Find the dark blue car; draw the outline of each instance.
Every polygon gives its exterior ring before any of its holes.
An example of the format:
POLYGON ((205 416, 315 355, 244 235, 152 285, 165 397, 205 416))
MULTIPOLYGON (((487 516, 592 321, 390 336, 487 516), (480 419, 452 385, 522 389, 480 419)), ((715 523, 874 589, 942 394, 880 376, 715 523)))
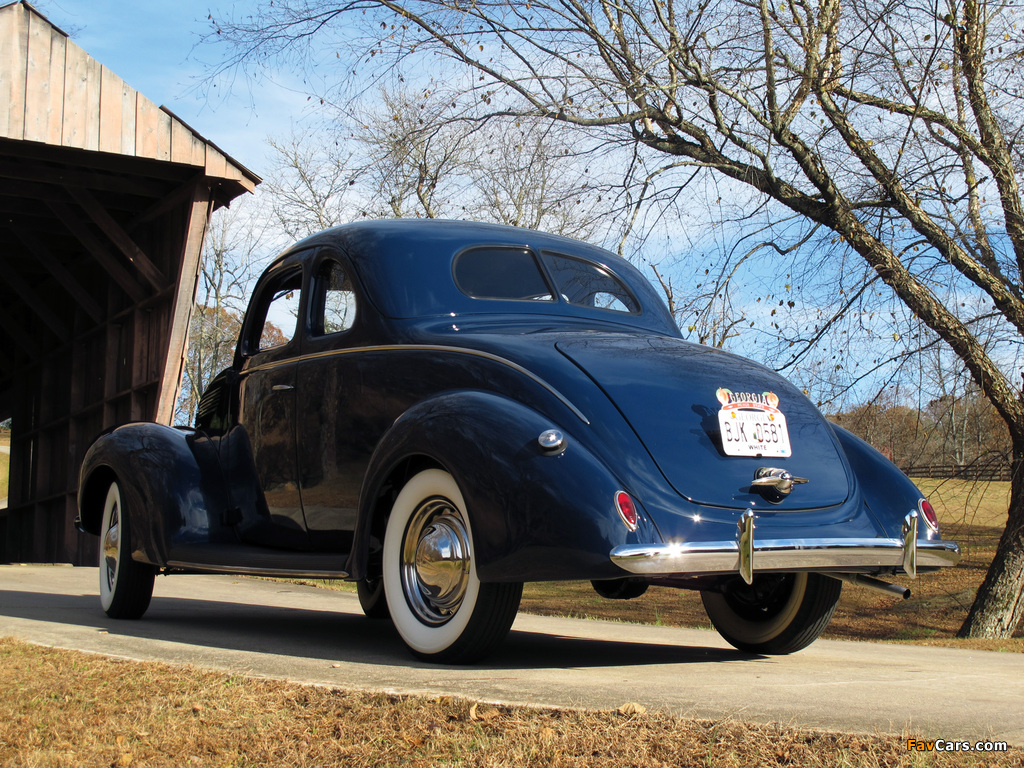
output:
POLYGON ((466 222, 396 220, 353 224, 321 232, 291 247, 268 268, 256 286, 231 368, 218 375, 200 401, 195 429, 136 423, 109 430, 93 444, 81 468, 79 526, 101 537, 101 605, 112 618, 138 618, 149 605, 155 573, 200 572, 337 578, 355 581, 367 616, 390 617, 407 646, 420 658, 454 663, 479 659, 505 638, 526 581, 589 580, 605 598, 637 598, 651 583, 701 591, 711 622, 732 645, 755 653, 790 653, 812 642, 829 622, 844 580, 900 592, 877 576, 919 573, 956 564, 958 547, 941 539, 933 509, 912 483, 876 450, 825 419, 802 393, 767 368, 731 354, 684 341, 659 296, 633 266, 607 251, 576 241, 522 229, 466 222))

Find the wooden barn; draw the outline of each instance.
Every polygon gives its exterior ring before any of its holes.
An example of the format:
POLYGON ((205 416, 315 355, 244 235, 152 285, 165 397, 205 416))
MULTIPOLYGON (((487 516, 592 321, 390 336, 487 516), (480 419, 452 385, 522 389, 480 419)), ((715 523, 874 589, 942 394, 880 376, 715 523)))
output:
POLYGON ((0 6, 0 420, 13 420, 7 507, 0 510, 0 562, 97 562, 97 540, 75 531, 77 471, 85 449, 103 428, 133 420, 171 421, 178 390, 204 235, 211 211, 254 189, 260 179, 87 54, 26 1, 0 6))

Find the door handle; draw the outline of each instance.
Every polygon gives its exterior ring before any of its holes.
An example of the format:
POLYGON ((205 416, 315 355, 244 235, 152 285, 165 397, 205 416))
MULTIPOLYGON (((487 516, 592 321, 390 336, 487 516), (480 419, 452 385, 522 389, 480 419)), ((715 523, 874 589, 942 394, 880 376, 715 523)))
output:
POLYGON ((293 390, 295 386, 284 384, 278 384, 272 386, 272 391, 278 392, 289 391, 293 390))

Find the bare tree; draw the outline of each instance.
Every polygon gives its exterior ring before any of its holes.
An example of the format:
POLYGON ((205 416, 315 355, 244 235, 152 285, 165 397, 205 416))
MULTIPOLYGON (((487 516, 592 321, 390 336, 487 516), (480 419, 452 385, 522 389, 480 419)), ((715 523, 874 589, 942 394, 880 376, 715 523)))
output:
POLYGON ((320 131, 293 134, 287 139, 269 139, 268 143, 274 151, 276 162, 267 181, 264 196, 269 196, 274 214, 280 228, 290 239, 297 240, 345 221, 352 195, 350 191, 359 173, 350 151, 343 150, 338 136, 320 131))
POLYGON ((361 65, 392 66, 412 78, 430 62, 473 76, 466 94, 486 115, 540 117, 590 129, 597 136, 676 158, 682 165, 708 169, 821 226, 860 258, 894 294, 953 350, 1008 427, 1013 446, 1014 477, 1008 520, 994 561, 961 632, 971 636, 1008 636, 1024 615, 1024 406, 1014 354, 995 355, 973 334, 970 297, 982 297, 1019 342, 1024 338, 1024 211, 1020 191, 1021 41, 1010 4, 960 0, 930 0, 912 5, 893 0, 788 0, 683 0, 532 0, 528 4, 454 0, 358 0, 344 5, 328 0, 275 0, 241 23, 219 23, 219 38, 234 46, 225 64, 245 63, 253 55, 306 55, 341 32, 363 57, 338 73, 342 82, 355 83, 361 65))
POLYGON ((406 91, 381 91, 379 104, 361 109, 357 117, 359 132, 355 138, 361 147, 363 171, 368 186, 365 207, 368 216, 393 218, 414 217, 433 218, 456 217, 460 209, 459 200, 465 193, 473 127, 459 121, 451 101, 428 87, 416 95, 406 91))

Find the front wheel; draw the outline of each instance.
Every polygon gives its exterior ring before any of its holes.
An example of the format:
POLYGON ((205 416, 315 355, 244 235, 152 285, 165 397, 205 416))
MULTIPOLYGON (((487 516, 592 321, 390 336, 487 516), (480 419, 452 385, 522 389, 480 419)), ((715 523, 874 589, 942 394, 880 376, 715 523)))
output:
POLYGON ((380 576, 364 578, 356 583, 358 600, 365 616, 371 619, 385 619, 389 617, 389 613, 384 593, 383 581, 380 576))
POLYGON ((104 504, 100 536, 99 576, 101 605, 109 617, 117 619, 138 619, 144 614, 150 603, 154 585, 155 569, 152 565, 135 561, 131 556, 132 547, 129 515, 125 509, 118 483, 114 481, 110 485, 104 504))
POLYGON ((448 663, 471 663, 492 651, 506 636, 516 615, 522 592, 522 583, 481 583, 478 578, 470 522, 462 495, 452 476, 443 470, 429 469, 418 473, 408 481, 396 498, 386 527, 383 555, 383 579, 387 605, 393 622, 404 642, 417 657, 430 661, 448 663))
POLYGON ((702 591, 701 597, 709 619, 725 640, 738 649, 759 654, 782 655, 799 651, 814 641, 825 629, 832 617, 842 589, 842 582, 818 573, 759 574, 749 586, 738 578, 726 584, 721 592, 702 591))

